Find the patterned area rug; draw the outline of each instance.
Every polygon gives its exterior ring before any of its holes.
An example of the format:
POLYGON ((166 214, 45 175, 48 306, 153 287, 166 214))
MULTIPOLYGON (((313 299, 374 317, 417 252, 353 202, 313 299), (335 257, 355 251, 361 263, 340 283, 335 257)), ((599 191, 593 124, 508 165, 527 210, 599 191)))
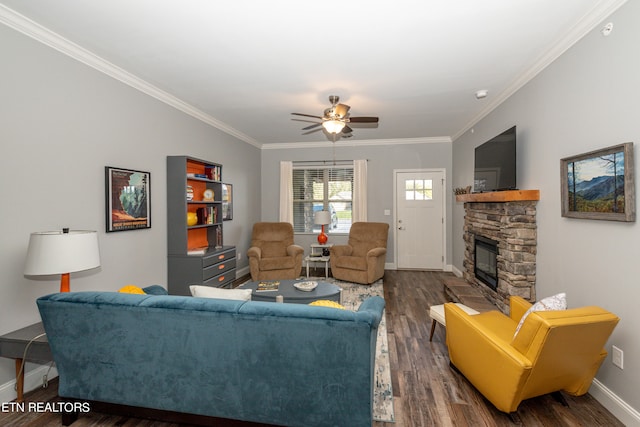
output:
MULTIPOLYGON (((395 422, 391 376, 385 311, 378 328, 378 334, 376 344, 376 352, 374 372, 374 384, 373 419, 376 421, 389 422, 395 422)), ((371 296, 379 296, 384 298, 383 285, 382 279, 369 286, 335 280, 334 278, 315 277, 310 279, 334 283, 342 289, 341 300, 342 305, 349 310, 356 310, 365 299, 371 296)))
MULTIPOLYGON (((391 422, 395 422, 389 355, 386 322, 386 317, 383 312, 382 319, 379 326, 376 347, 376 354, 374 378, 374 392, 373 417, 375 421, 391 422)), ((343 289, 342 294, 342 305, 351 310, 357 310, 361 302, 371 296, 379 296, 384 297, 382 279, 369 286, 346 282, 338 281, 331 278, 327 279, 321 278, 316 279, 334 283, 343 289)))

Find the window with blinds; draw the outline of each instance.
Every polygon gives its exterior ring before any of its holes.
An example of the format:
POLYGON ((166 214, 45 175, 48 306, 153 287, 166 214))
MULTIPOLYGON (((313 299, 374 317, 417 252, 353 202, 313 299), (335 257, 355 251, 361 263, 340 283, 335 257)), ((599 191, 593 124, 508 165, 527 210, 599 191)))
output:
POLYGON ((314 223, 314 214, 318 211, 325 210, 330 212, 331 223, 325 226, 325 233, 348 233, 352 222, 353 174, 353 167, 335 166, 325 167, 293 167, 293 203, 294 231, 298 233, 318 233, 322 227, 314 223))

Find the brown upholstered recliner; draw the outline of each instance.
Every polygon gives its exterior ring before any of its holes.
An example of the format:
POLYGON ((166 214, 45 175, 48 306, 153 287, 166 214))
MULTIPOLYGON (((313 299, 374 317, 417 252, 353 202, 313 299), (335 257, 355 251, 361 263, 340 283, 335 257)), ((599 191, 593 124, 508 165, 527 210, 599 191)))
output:
POLYGON ((331 256, 330 261, 332 274, 334 278, 341 280, 363 284, 371 284, 384 276, 384 269, 389 225, 385 223, 367 222, 357 222, 352 224, 347 245, 334 245, 331 249, 331 256))
POLYGON ((511 296, 509 317, 495 310, 472 316, 453 303, 445 303, 446 338, 451 364, 461 372, 498 410, 508 413, 515 412, 522 400, 562 390, 569 394, 577 396, 586 394, 596 373, 607 354, 604 346, 619 320, 617 316, 601 308, 593 306, 556 311, 533 311, 526 317, 519 332, 514 336, 517 324, 532 304, 517 296, 511 296))
POLYGON ((252 281, 263 280, 295 279, 300 276, 304 251, 302 247, 294 244, 294 234, 292 224, 284 222, 263 222, 254 224, 253 229, 251 246, 247 253, 252 281))

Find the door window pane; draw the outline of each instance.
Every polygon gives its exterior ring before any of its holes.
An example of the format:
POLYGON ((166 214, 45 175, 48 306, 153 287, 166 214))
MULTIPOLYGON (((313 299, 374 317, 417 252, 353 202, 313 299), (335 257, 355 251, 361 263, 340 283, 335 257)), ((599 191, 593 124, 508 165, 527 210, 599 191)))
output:
POLYGON ((418 179, 418 180, 411 179, 409 180, 405 180, 405 200, 409 201, 420 200, 432 200, 433 196, 433 183, 431 179, 425 180, 418 179))

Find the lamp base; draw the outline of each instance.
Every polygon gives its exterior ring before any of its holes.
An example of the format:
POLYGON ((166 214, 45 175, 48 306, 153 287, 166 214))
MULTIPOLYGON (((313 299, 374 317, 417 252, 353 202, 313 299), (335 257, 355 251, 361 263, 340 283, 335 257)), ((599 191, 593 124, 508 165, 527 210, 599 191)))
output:
POLYGON ((324 232, 324 225, 322 225, 321 233, 318 235, 317 239, 319 244, 323 245, 327 243, 328 239, 328 237, 324 232))
POLYGON ((60 290, 61 293, 66 292, 70 292, 70 273, 65 273, 61 275, 60 290))

